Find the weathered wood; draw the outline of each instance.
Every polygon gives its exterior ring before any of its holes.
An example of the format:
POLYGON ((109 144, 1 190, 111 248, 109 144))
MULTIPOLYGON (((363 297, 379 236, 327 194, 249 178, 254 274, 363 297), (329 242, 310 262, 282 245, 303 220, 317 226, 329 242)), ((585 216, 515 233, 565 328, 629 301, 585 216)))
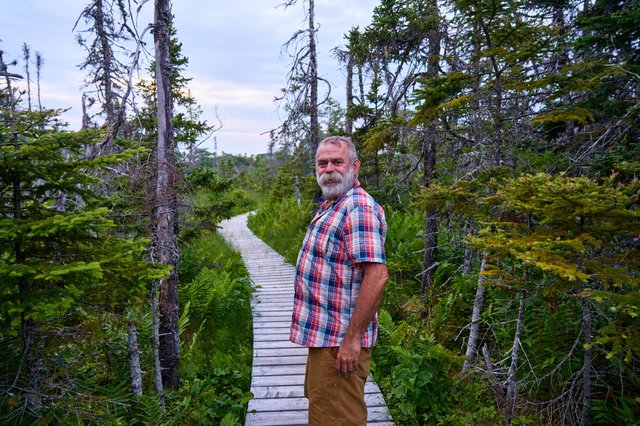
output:
POLYGON ((277 376, 284 375, 305 374, 306 365, 306 364, 292 365, 288 365, 276 366, 272 365, 264 366, 253 366, 252 374, 256 376, 277 376))
POLYGON ((268 357, 269 356, 258 357, 253 360, 253 366, 282 365, 294 365, 299 364, 306 365, 306 355, 301 355, 297 356, 290 356, 268 357))
MULTIPOLYGON (((221 223, 221 233, 231 244, 239 250, 255 287, 251 302, 254 339, 251 388, 254 398, 249 402, 245 425, 268 426, 307 425, 307 400, 304 396, 304 379, 308 349, 289 342, 289 334, 293 304, 293 284, 296 268, 287 264, 284 259, 251 233, 246 226, 246 215, 241 215, 221 223)), ((368 408, 367 424, 386 426, 394 425, 379 388, 370 376, 365 385, 365 398, 368 408)))
MULTIPOLYGON (((282 411, 283 402, 283 398, 268 398, 258 399, 254 398, 249 405, 249 410, 254 409, 261 412, 278 411, 282 411)), ((286 401, 287 407, 289 411, 302 410, 308 410, 308 400, 303 397, 297 397, 295 398, 287 398, 286 401)), ((381 394, 365 394, 365 401, 368 408, 379 407, 386 405, 381 394)))
MULTIPOLYGON (((248 412, 245 425, 258 426, 274 426, 307 425, 307 419, 306 410, 301 411, 290 411, 268 412, 248 412)), ((393 425, 392 420, 385 408, 379 407, 374 407, 368 410, 367 424, 372 425, 393 425)))
MULTIPOLYGON (((253 386, 251 390, 254 395, 254 398, 274 398, 278 397, 283 398, 287 398, 304 397, 304 384, 298 385, 287 385, 257 386, 253 386)), ((365 394, 379 394, 380 390, 376 383, 369 379, 365 384, 365 394)))
POLYGON ((279 341, 284 340, 289 338, 289 333, 281 331, 287 329, 279 329, 280 331, 276 333, 268 333, 268 330, 263 330, 263 334, 254 336, 254 342, 271 341, 279 341))
POLYGON ((254 352, 254 357, 260 357, 289 356, 302 355, 306 356, 308 351, 306 348, 300 347, 295 348, 288 348, 266 349, 254 349, 253 354, 254 352))

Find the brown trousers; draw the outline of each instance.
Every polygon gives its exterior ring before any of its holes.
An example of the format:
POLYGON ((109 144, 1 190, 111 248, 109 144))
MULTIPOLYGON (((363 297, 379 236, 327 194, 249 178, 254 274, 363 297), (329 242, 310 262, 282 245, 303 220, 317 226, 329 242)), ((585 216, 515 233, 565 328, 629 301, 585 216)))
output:
POLYGON ((309 348, 304 387, 304 393, 309 401, 309 407, 308 422, 309 426, 366 426, 367 409, 364 399, 364 386, 368 375, 372 351, 368 348, 362 348, 360 355, 358 372, 346 376, 339 373, 335 367, 337 348, 309 348))

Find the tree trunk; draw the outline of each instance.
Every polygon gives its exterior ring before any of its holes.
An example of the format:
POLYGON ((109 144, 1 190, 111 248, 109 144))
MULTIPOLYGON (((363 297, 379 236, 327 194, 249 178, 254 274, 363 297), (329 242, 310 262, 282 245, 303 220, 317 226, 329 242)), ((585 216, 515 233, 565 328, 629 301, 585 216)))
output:
POLYGON ((310 101, 310 136, 311 154, 312 162, 315 156, 319 143, 318 102, 318 71, 316 47, 315 36, 314 11, 314 0, 309 0, 309 44, 310 66, 310 101))
POLYGON ((104 8, 102 0, 95 0, 94 12, 93 16, 97 39, 102 53, 100 68, 102 68, 101 75, 101 84, 104 95, 106 118, 107 124, 110 132, 112 132, 115 121, 115 100, 111 78, 113 78, 112 72, 113 64, 112 51, 111 46, 105 25, 104 8))
POLYGON ((470 329, 469 338, 467 343, 466 356, 462 371, 466 371, 473 364, 477 348, 479 337, 479 326, 483 305, 485 288, 483 284, 486 278, 483 274, 486 268, 487 256, 486 252, 483 254, 478 279, 470 329))
MULTIPOLYGON (((432 287, 434 274, 437 266, 436 261, 439 219, 437 209, 433 208, 426 212, 425 221, 425 233, 424 246, 423 267, 421 291, 423 295, 432 287)), ((435 137, 432 126, 427 126, 423 139, 425 153, 424 154, 424 185, 427 189, 435 177, 436 157, 435 159, 436 149, 435 137)))
POLYGON ((582 372, 583 378, 583 392, 582 403, 583 407, 581 421, 581 426, 585 426, 589 425, 589 421, 591 404, 591 389, 592 385, 591 380, 592 354, 591 325, 592 321, 588 297, 583 297, 582 302, 582 330, 584 342, 583 368, 582 372))
MULTIPOLYGON (((436 262, 439 219, 436 208, 433 208, 426 212, 425 223, 425 232, 423 266, 421 289, 423 296, 432 287, 433 281, 433 276, 436 271, 436 262)), ((428 189, 436 176, 437 134, 435 124, 432 122, 425 125, 422 136, 424 161, 423 167, 424 175, 423 186, 428 189)), ((440 58, 440 54, 441 34, 437 25, 428 32, 428 44, 427 77, 435 77, 438 73, 438 66, 440 58)), ((430 12, 437 23, 439 20, 439 14, 437 0, 430 0, 429 5, 431 9, 430 12)))
POLYGON ((37 72, 36 77, 37 91, 38 111, 42 111, 41 96, 41 91, 40 80, 42 67, 44 62, 42 56, 39 52, 36 52, 36 70, 37 72))
POLYGON ((525 310, 526 297, 526 292, 521 289, 518 314, 511 353, 511 362, 507 377, 507 395, 505 419, 505 423, 509 426, 511 425, 516 409, 517 388, 516 390, 517 381, 516 377, 518 366, 517 367, 520 344, 520 338, 523 322, 525 310))
POLYGON ((156 232, 155 239, 157 256, 160 263, 172 266, 169 276, 160 280, 160 360, 162 368, 162 381, 165 388, 177 389, 179 385, 178 368, 180 356, 179 349, 178 322, 179 317, 177 264, 178 256, 178 249, 176 241, 176 220, 175 167, 172 119, 171 73, 169 49, 171 18, 172 20, 170 0, 156 0, 155 7, 154 33, 156 70, 158 141, 157 146, 157 174, 155 220, 156 232))
MULTIPOLYGON (((465 276, 466 275, 470 274, 472 269, 473 255, 473 251, 469 245, 465 245, 464 260, 462 272, 465 276)), ((472 225, 465 223, 463 231, 465 235, 467 235, 472 232, 472 225)))
POLYGON ((28 110, 30 111, 32 110, 31 95, 31 85, 29 64, 30 60, 30 50, 29 46, 25 43, 23 43, 23 52, 25 64, 25 71, 27 86, 27 90, 28 110))
POLYGON ((345 121, 345 132, 348 136, 352 133, 353 129, 353 122, 350 116, 349 111, 353 104, 353 79, 354 61, 352 52, 347 52, 348 57, 347 62, 346 89, 346 112, 347 110, 345 121))
POLYGON ((132 390, 135 396, 142 396, 142 373, 140 365, 139 351, 137 339, 137 330, 135 324, 131 321, 128 326, 128 347, 130 371, 132 390))
POLYGON ((164 389, 162 379, 162 367, 160 359, 160 340, 159 321, 158 292, 158 281, 154 280, 152 287, 152 318, 153 340, 154 370, 154 383, 161 405, 165 406, 164 393, 164 389))

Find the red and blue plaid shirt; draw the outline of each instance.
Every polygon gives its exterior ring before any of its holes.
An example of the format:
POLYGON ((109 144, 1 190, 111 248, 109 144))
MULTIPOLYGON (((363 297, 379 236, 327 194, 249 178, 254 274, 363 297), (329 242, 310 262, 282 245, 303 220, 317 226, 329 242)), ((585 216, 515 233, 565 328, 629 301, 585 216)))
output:
MULTIPOLYGON (((384 244, 387 228, 383 209, 356 182, 353 188, 335 202, 325 201, 320 207, 308 229, 298 256, 295 280, 294 305, 290 341, 309 347, 325 347, 338 346, 344 337, 358 296, 363 274, 362 263, 386 263, 384 244)), ((372 347, 375 343, 377 335, 377 315, 369 325, 361 340, 362 347, 372 347)))

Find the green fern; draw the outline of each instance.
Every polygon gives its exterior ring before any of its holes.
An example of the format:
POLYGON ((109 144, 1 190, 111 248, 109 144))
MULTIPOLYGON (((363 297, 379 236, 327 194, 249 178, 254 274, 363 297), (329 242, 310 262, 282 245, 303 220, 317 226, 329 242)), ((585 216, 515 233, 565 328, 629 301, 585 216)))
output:
POLYGON ((220 426, 240 426, 241 424, 238 418, 235 414, 231 413, 227 413, 221 421, 220 426))
POLYGON ((159 399, 156 395, 142 395, 138 400, 138 411, 130 423, 132 425, 142 424, 146 426, 160 426, 164 424, 165 418, 165 414, 164 409, 159 399))
POLYGON ((380 341, 386 343, 392 344, 396 343, 391 341, 391 337, 396 330, 397 326, 394 321, 391 315, 388 311, 384 309, 380 309, 378 315, 378 319, 379 335, 380 341))

